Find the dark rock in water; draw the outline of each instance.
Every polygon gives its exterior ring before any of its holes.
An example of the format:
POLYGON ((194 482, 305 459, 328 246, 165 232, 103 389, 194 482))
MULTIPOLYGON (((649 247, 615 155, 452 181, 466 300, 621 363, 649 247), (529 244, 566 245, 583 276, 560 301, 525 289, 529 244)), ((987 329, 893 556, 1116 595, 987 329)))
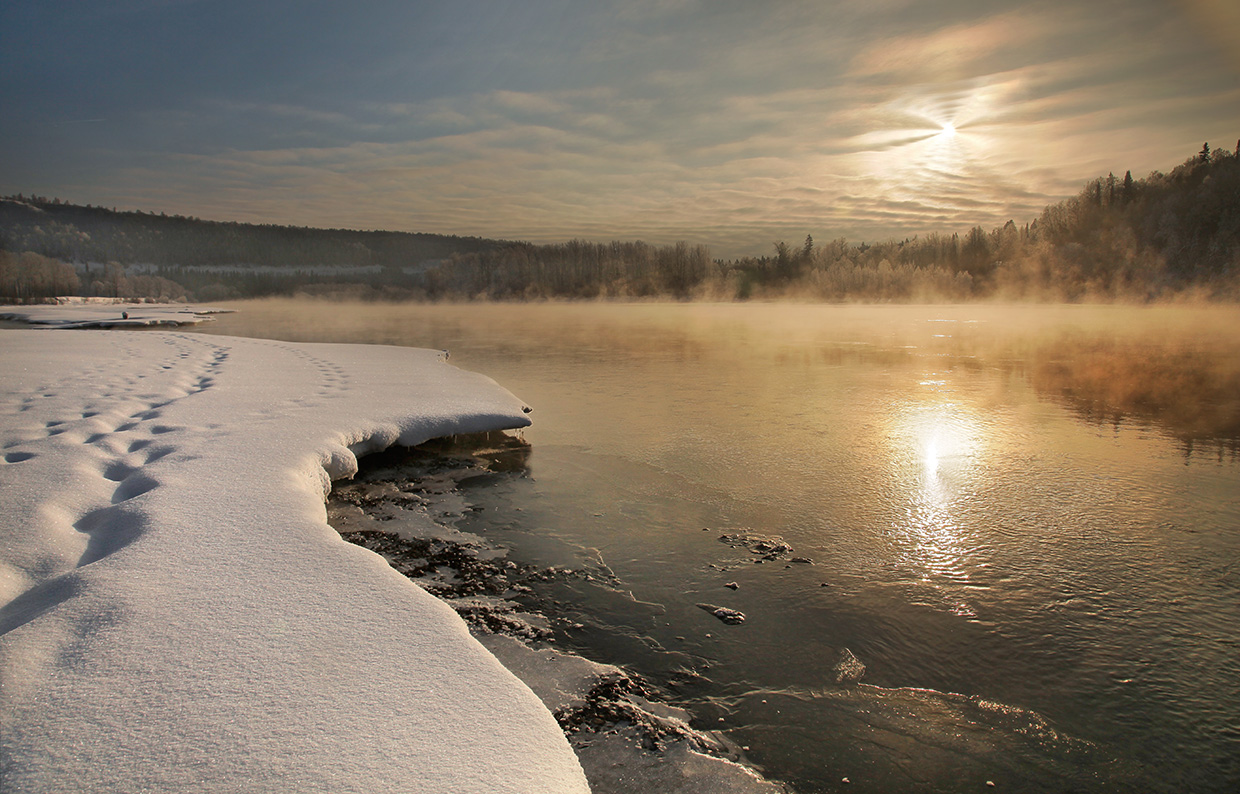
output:
POLYGON ((727 624, 740 624, 745 622, 746 618, 742 612, 728 608, 699 602, 698 607, 710 613, 723 622, 727 624))
POLYGON ((789 561, 793 563, 808 564, 812 565, 813 561, 809 558, 805 557, 794 557, 789 561))
POLYGON ((771 536, 754 533, 727 533, 720 536, 719 541, 734 547, 749 549, 752 554, 760 555, 765 559, 774 560, 792 552, 793 548, 779 536, 771 536))
POLYGON ((739 587, 738 583, 734 582, 729 582, 724 585, 726 587, 733 590, 737 590, 739 587))

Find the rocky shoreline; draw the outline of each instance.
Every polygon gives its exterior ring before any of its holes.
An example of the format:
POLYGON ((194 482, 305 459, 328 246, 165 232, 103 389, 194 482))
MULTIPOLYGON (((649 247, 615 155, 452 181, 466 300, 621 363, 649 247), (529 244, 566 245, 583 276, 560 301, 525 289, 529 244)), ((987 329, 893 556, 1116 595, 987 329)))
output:
MULTIPOLYGON (((555 648, 554 628, 573 629, 554 613, 554 603, 538 598, 537 585, 559 579, 576 578, 607 585, 613 577, 607 568, 538 567, 508 558, 508 551, 475 534, 456 530, 451 521, 471 509, 459 493, 458 484, 472 477, 492 475, 522 467, 529 448, 519 439, 498 432, 435 442, 412 451, 393 451, 365 464, 357 480, 337 484, 329 503, 329 521, 344 539, 382 555, 394 569, 452 606, 469 625, 476 638, 541 698, 563 728, 595 793, 642 790, 689 794, 696 792, 752 792, 756 794, 788 794, 788 787, 764 779, 744 763, 743 751, 720 733, 694 728, 688 711, 664 703, 657 689, 631 672, 555 648)), ((720 620, 736 620, 727 613, 720 620)))

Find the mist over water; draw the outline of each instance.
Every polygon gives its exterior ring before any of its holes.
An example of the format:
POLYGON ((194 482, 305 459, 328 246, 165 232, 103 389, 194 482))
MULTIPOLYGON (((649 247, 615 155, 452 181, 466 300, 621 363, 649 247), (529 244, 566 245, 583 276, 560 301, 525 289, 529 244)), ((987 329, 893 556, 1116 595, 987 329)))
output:
POLYGON ((1008 791, 1230 791, 1240 780, 1240 485, 1240 311, 1228 308, 1034 306, 860 307, 683 304, 401 305, 276 301, 244 304, 203 331, 310 341, 387 343, 449 349, 452 364, 490 375, 533 407, 528 468, 469 489, 470 511, 459 524, 547 564, 604 567, 620 586, 562 583, 561 608, 582 626, 559 640, 651 677, 698 715, 703 727, 724 729, 766 771, 805 792, 837 790, 844 776, 857 791, 958 791, 995 785, 1008 791), (794 551, 768 560, 719 537, 746 533, 780 537, 794 551), (695 605, 703 601, 745 611, 747 623, 729 627, 695 605))

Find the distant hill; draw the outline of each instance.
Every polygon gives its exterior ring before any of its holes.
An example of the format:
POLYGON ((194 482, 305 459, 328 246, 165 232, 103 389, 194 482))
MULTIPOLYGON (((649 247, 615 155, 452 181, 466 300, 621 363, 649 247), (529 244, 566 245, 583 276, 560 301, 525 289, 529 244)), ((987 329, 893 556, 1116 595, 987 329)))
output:
POLYGON ((133 297, 191 297, 210 300, 287 292, 320 282, 331 285, 364 283, 373 289, 396 289, 399 297, 409 297, 398 285, 416 282, 416 274, 455 254, 480 253, 506 244, 499 240, 420 233, 327 229, 212 221, 189 217, 76 205, 42 197, 17 195, 0 199, 0 250, 10 252, 7 268, 0 262, 0 298, 33 299, 52 288, 65 289, 64 273, 52 278, 52 266, 36 256, 73 265, 79 279, 73 290, 90 295, 118 295, 129 291, 133 297), (19 284, 12 271, 37 271, 19 284), (26 256, 14 262, 13 253, 26 256))
POLYGON ((419 233, 344 230, 212 221, 189 217, 82 206, 44 198, 15 196, 0 199, 0 247, 10 251, 30 251, 72 263, 114 261, 124 266, 151 265, 162 267, 268 267, 285 268, 378 266, 400 268, 416 266, 454 254, 486 250, 504 243, 480 238, 419 233))

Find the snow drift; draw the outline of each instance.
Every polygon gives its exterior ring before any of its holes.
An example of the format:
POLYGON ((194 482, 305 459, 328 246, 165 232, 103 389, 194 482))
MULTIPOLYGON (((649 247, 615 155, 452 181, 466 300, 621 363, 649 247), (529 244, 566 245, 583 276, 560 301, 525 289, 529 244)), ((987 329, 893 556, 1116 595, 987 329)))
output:
POLYGON ((0 330, 0 695, 0 787, 5 791, 585 792, 586 780, 558 725, 537 698, 475 641, 452 610, 393 571, 380 556, 344 542, 328 524, 322 499, 330 480, 356 472, 356 456, 395 443, 411 445, 443 435, 526 426, 522 403, 489 379, 448 366, 436 351, 353 345, 301 344, 167 332, 0 330))

